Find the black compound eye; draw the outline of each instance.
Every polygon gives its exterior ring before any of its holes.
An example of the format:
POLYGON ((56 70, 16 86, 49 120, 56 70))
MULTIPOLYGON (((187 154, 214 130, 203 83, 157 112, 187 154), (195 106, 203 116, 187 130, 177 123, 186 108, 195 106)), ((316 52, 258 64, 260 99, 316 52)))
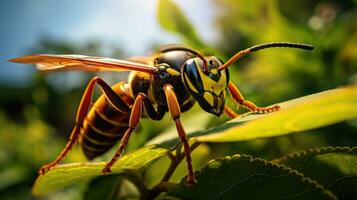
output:
POLYGON ((202 79, 198 70, 198 68, 197 64, 194 59, 190 59, 186 61, 182 69, 182 77, 185 83, 185 84, 189 90, 194 93, 202 93, 204 90, 204 88, 202 83, 202 79))

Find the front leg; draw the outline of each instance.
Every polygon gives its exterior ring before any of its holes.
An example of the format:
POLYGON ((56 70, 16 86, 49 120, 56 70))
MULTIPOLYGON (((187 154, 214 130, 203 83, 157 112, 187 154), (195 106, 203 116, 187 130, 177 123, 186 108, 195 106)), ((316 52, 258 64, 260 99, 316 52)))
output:
POLYGON ((224 107, 224 113, 229 117, 232 119, 239 117, 241 115, 238 114, 229 107, 226 105, 224 107))
POLYGON ((180 118, 181 113, 179 104, 176 95, 173 90, 173 87, 169 84, 168 84, 164 86, 164 90, 166 97, 167 104, 173 120, 174 120, 177 130, 178 134, 183 145, 186 158, 187 166, 188 170, 188 174, 186 182, 191 185, 195 183, 195 177, 193 172, 192 161, 190 153, 190 148, 185 131, 181 123, 180 118))
POLYGON ((243 96, 239 90, 234 84, 231 80, 228 85, 229 92, 233 95, 232 96, 236 102, 243 106, 247 108, 254 113, 260 113, 258 114, 264 113, 268 113, 279 110, 280 108, 280 106, 276 105, 268 107, 260 107, 256 106, 253 102, 245 100, 243 96))

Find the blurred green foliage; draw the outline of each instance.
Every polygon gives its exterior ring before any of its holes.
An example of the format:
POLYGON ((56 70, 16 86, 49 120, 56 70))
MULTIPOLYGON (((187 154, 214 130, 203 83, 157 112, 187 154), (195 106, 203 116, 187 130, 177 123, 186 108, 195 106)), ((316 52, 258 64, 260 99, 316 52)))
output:
MULTIPOLYGON (((219 34, 219 38, 216 42, 200 40, 200 33, 181 10, 177 16, 169 12, 158 12, 158 20, 163 28, 180 36, 183 43, 204 51, 208 49, 225 60, 241 49, 264 42, 281 41, 308 43, 315 46, 314 52, 306 52, 287 49, 271 49, 250 55, 236 63, 230 68, 232 80, 238 85, 246 98, 260 105, 266 105, 317 92, 346 85, 357 83, 357 18, 356 1, 350 0, 341 1, 335 0, 320 1, 316 0, 289 1, 279 0, 258 1, 238 0, 213 0, 216 8, 215 29, 219 34), (181 26, 176 26, 176 18, 180 18, 181 26)), ((72 83, 73 77, 69 72, 45 76, 36 73, 33 84, 25 88, 17 88, 10 86, 0 86, 0 191, 1 199, 31 199, 29 191, 37 173, 39 166, 53 159, 63 146, 74 124, 75 112, 86 83, 93 74, 76 73, 77 82, 63 88, 66 82, 72 83)), ((353 120, 299 134, 267 139, 262 139, 246 142, 207 145, 203 154, 208 161, 207 154, 212 158, 241 153, 270 159, 305 149, 330 145, 335 146, 357 146, 357 122, 353 120)), ((29 53, 44 52, 50 53, 85 54, 121 58, 126 56, 120 47, 114 47, 107 52, 103 53, 100 41, 91 41, 79 46, 74 45, 69 41, 61 41, 43 37, 29 53)), ((140 129, 140 134, 134 134, 129 150, 141 145, 158 133, 165 125, 169 124, 169 119, 160 124, 146 120, 140 124, 146 129, 140 129)), ((84 185, 53 194, 43 199, 81 199, 88 185, 84 185)), ((126 74, 103 74, 110 83, 125 78, 126 74)), ((75 149, 66 161, 80 161, 84 159, 80 151, 75 149)), ((161 6, 174 10, 180 9, 170 1, 162 0, 161 6)), ((213 126, 223 121, 213 117, 207 126, 213 126)), ((133 188, 124 183, 123 188, 133 188)), ((96 184, 92 182, 88 187, 96 184)))

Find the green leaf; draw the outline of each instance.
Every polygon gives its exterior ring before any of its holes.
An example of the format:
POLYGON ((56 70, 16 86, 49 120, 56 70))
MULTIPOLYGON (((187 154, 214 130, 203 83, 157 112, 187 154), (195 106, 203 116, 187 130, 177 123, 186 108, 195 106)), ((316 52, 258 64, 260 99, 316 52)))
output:
POLYGON ((202 136, 195 138, 200 142, 227 142, 253 140, 254 139, 278 136, 307 130, 329 125, 346 120, 357 118, 357 86, 330 90, 277 104, 281 106, 281 110, 273 113, 261 115, 251 115, 240 119, 234 120, 225 125, 226 126, 219 127, 218 131, 213 130, 208 132, 211 134, 202 134, 202 136), (243 124, 242 123, 246 121, 250 121, 243 124))
POLYGON ((236 155, 234 156, 212 161, 197 174, 197 183, 191 186, 187 186, 183 180, 178 186, 168 193, 169 196, 184 199, 203 199, 207 200, 212 199, 287 199, 337 199, 332 193, 314 181, 305 177, 300 173, 287 167, 276 164, 260 159, 254 159, 249 156, 242 156, 236 155))
MULTIPOLYGON (((284 102, 277 104, 281 106, 281 110, 267 114, 254 114, 248 113, 241 116, 222 125, 212 129, 193 132, 188 134, 191 140, 201 142, 232 142, 252 140, 261 138, 274 137, 308 130, 329 125, 343 121, 357 118, 357 86, 351 86, 349 87, 329 90, 284 102)), ((178 143, 177 134, 165 135, 165 138, 156 137, 147 143, 154 144, 158 141, 167 148, 171 148, 178 143)), ((185 128, 185 123, 182 124, 185 128)))
POLYGON ((163 28, 171 32, 173 32, 179 34, 191 47, 201 48, 205 46, 203 44, 197 35, 195 30, 189 21, 178 6, 170 0, 159 0, 158 3, 158 20, 162 28, 163 28))
POLYGON ((119 196, 120 188, 123 178, 121 175, 112 175, 110 176, 104 176, 98 177, 93 180, 88 184, 88 188, 86 190, 84 194, 84 199, 89 200, 94 200, 103 199, 112 200, 116 199, 115 197, 119 196))
MULTIPOLYGON (((65 164, 57 166, 49 171, 44 175, 38 177, 33 187, 32 191, 33 195, 43 195, 50 192, 63 188, 69 185, 80 181, 99 176, 103 175, 101 170, 105 167, 105 162, 99 162, 95 163, 79 163, 65 164)), ((152 145, 151 146, 147 146, 124 156, 119 159, 112 168, 112 174, 116 174, 125 173, 126 170, 134 170, 132 171, 140 170, 146 167, 153 161, 165 155, 169 150, 152 145)))
MULTIPOLYGON (((193 108, 183 114, 180 119, 182 124, 184 125, 185 131, 187 133, 191 133, 198 132, 205 129, 209 124, 209 123, 213 116, 207 112, 203 112, 201 108, 196 104, 193 108), (196 120, 199 119, 201 120, 196 120)), ((178 135, 177 130, 175 125, 172 120, 171 122, 164 130, 161 134, 147 142, 146 144, 150 145, 153 144, 163 144, 169 140, 173 140, 173 145, 165 145, 165 147, 170 148, 179 142, 178 139, 178 135)))
POLYGON ((297 170, 307 176, 317 181, 326 188, 330 190, 341 199, 357 199, 357 151, 357 147, 350 148, 348 147, 326 147, 328 148, 314 149, 308 151, 290 155, 273 161, 275 163, 279 163, 297 170))

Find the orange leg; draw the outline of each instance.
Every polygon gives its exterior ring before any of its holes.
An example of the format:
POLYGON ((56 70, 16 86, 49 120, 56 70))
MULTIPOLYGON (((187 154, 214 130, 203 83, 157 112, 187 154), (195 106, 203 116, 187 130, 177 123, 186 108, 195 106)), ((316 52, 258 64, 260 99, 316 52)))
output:
POLYGON ((121 155, 127 144, 129 140, 131 134, 134 130, 138 124, 139 120, 141 116, 143 106, 146 95, 142 93, 139 93, 134 102, 130 116, 129 123, 129 127, 125 133, 122 139, 118 149, 115 154, 112 158, 106 165, 102 171, 105 174, 110 173, 112 169, 110 169, 121 155))
POLYGON ((117 109, 124 110, 129 110, 129 107, 125 103, 111 88, 108 84, 105 83, 102 79, 98 77, 94 77, 94 78, 90 80, 82 97, 79 107, 77 111, 76 120, 76 124, 65 147, 56 159, 50 163, 43 166, 39 169, 39 174, 43 175, 45 173, 60 162, 60 161, 64 159, 67 154, 78 140, 80 136, 80 131, 82 127, 85 118, 88 112, 91 102, 94 87, 97 82, 103 90, 104 94, 107 98, 117 109))
POLYGON ((226 115, 230 117, 232 119, 233 119, 239 116, 240 115, 235 112, 229 107, 225 105, 224 107, 224 111, 226 115))
POLYGON ((280 106, 277 105, 269 107, 260 107, 256 106, 253 102, 245 100, 241 93, 238 89, 233 83, 234 82, 230 81, 228 87, 228 88, 234 99, 239 104, 244 106, 254 113, 267 113, 275 111, 280 109, 280 106))
POLYGON ((164 89, 168 106, 169 110, 174 121, 178 132, 178 134, 183 145, 186 158, 187 165, 188 171, 187 184, 193 184, 196 180, 193 172, 192 161, 190 153, 190 147, 187 138, 186 134, 181 123, 180 118, 181 113, 178 101, 171 85, 168 84, 164 86, 164 89))

